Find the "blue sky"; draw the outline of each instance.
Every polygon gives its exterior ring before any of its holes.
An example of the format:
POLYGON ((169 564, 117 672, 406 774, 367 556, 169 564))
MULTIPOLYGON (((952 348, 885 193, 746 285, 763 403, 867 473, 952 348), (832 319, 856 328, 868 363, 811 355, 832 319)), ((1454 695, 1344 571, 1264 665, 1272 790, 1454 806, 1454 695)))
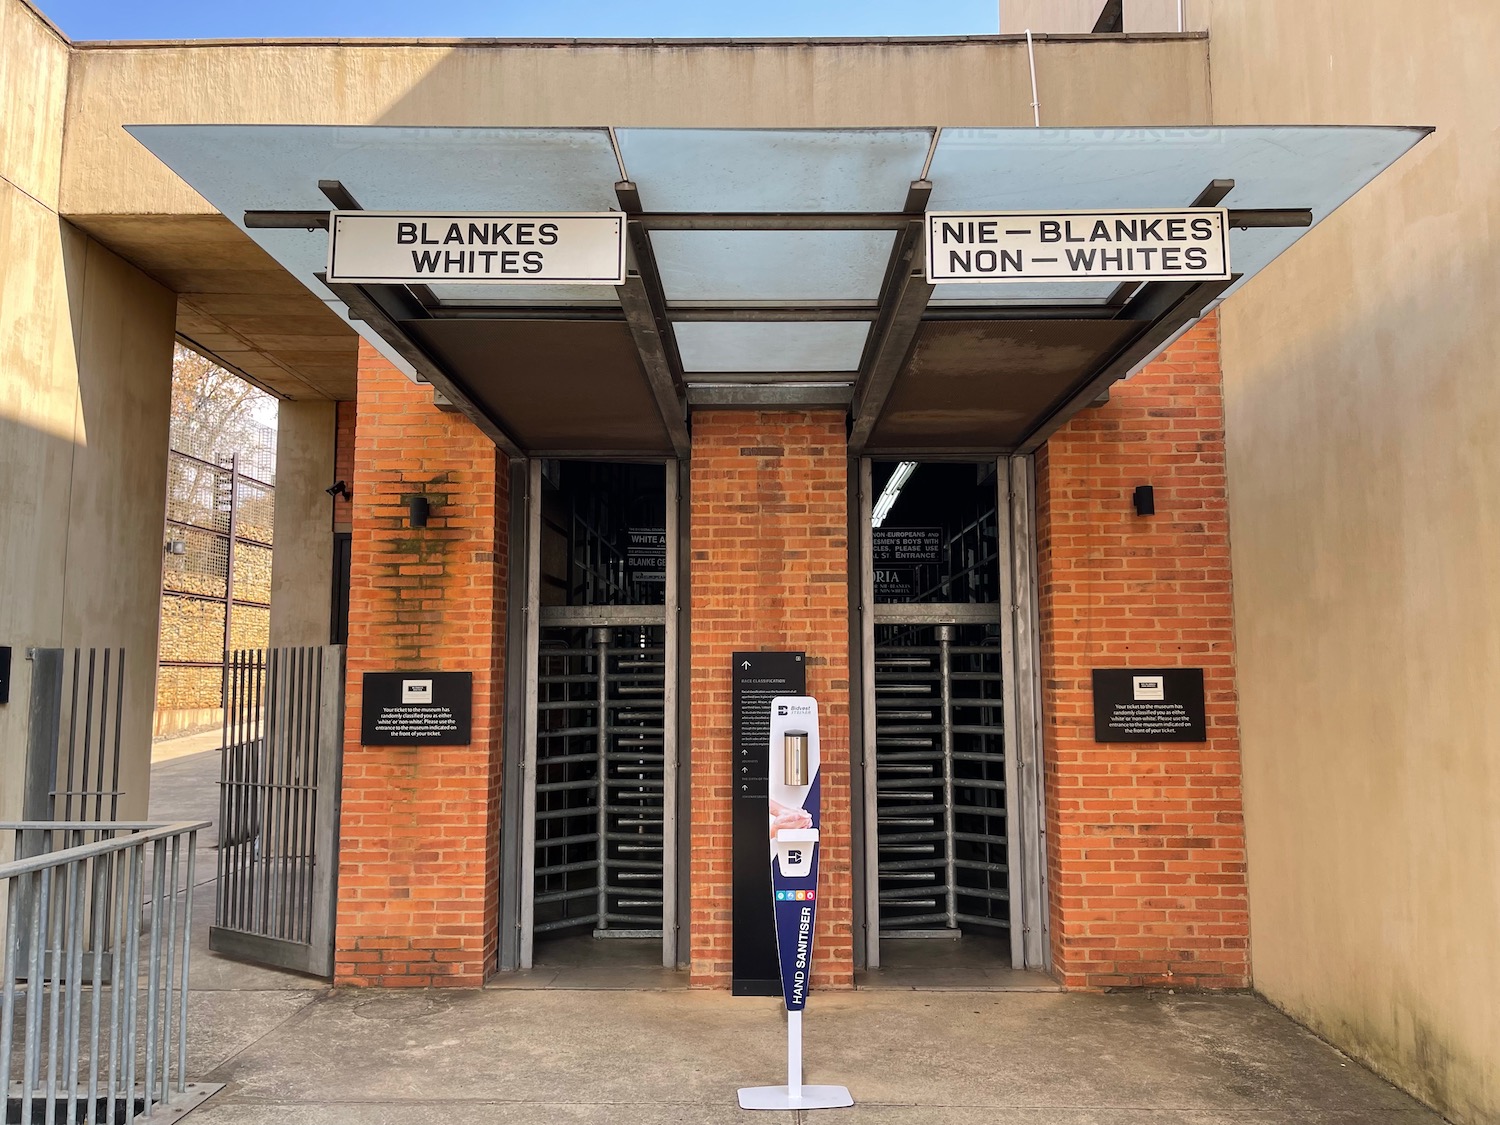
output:
POLYGON ((836 36, 994 34, 998 26, 998 0, 728 0, 410 0, 116 0, 32 0, 71 38, 76 40, 308 36, 631 37, 836 36))

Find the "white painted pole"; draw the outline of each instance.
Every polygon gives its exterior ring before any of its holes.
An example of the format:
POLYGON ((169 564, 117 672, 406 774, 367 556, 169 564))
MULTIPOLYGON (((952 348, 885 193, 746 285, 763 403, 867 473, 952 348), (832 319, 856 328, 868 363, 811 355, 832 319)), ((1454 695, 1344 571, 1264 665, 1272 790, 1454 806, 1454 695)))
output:
POLYGON ((1028 50, 1032 98, 1031 104, 1034 114, 1034 126, 1040 128, 1040 114, 1033 37, 1029 27, 1025 32, 1028 50))
POLYGON ((788 1094, 791 1099, 800 1099, 802 1095, 802 1011, 788 1011, 788 1046, 787 1050, 788 1072, 788 1094))

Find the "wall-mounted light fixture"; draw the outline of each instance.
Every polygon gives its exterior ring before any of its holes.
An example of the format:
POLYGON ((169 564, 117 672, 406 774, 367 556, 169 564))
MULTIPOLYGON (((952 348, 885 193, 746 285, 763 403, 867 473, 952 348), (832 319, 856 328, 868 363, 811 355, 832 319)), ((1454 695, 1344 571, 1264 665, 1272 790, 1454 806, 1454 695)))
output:
POLYGON ((332 497, 338 497, 342 496, 345 500, 352 500, 352 494, 347 484, 344 480, 338 480, 324 491, 332 497))
POLYGON ((1135 511, 1138 516, 1150 516, 1155 514, 1154 489, 1152 485, 1137 485, 1133 493, 1133 502, 1135 511))
POLYGON ((428 524, 430 509, 428 498, 424 496, 417 495, 409 497, 408 502, 409 526, 413 528, 425 528, 428 524))
POLYGON ((872 510, 872 528, 880 528, 897 500, 904 485, 917 467, 917 462, 900 461, 872 510))

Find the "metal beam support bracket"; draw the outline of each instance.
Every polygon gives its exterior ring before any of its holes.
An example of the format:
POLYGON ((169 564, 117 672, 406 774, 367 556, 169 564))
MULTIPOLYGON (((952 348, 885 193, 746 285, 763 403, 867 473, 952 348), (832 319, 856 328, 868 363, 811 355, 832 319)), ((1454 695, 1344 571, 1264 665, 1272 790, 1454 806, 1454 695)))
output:
POLYGON ((624 179, 614 186, 623 212, 634 217, 627 221, 631 269, 617 292, 638 351, 643 370, 676 455, 685 459, 691 452, 681 363, 667 316, 665 298, 648 232, 636 216, 642 212, 638 189, 633 182, 624 179))
POLYGON ((910 185, 905 203, 906 224, 895 243, 882 292, 881 311, 866 347, 855 386, 849 442, 850 456, 859 455, 869 440, 902 367, 912 351, 921 322, 934 287, 928 282, 921 267, 925 234, 925 213, 933 184, 928 180, 915 180, 910 185))

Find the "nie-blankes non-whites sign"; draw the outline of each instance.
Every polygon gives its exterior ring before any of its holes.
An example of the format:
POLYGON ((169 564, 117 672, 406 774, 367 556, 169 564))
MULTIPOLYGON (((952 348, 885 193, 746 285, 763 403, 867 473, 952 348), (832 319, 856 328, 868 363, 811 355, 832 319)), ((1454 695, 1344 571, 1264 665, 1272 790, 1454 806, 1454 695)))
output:
POLYGON ((1116 281, 1227 280, 1230 276, 1226 210, 1193 208, 1167 211, 1031 212, 928 212, 927 277, 931 284, 970 282, 1047 281, 1106 279, 1116 281))
POLYGON ((331 283, 549 283, 619 285, 624 281, 626 265, 624 216, 619 213, 463 213, 445 214, 356 211, 331 214, 328 277, 331 283))

